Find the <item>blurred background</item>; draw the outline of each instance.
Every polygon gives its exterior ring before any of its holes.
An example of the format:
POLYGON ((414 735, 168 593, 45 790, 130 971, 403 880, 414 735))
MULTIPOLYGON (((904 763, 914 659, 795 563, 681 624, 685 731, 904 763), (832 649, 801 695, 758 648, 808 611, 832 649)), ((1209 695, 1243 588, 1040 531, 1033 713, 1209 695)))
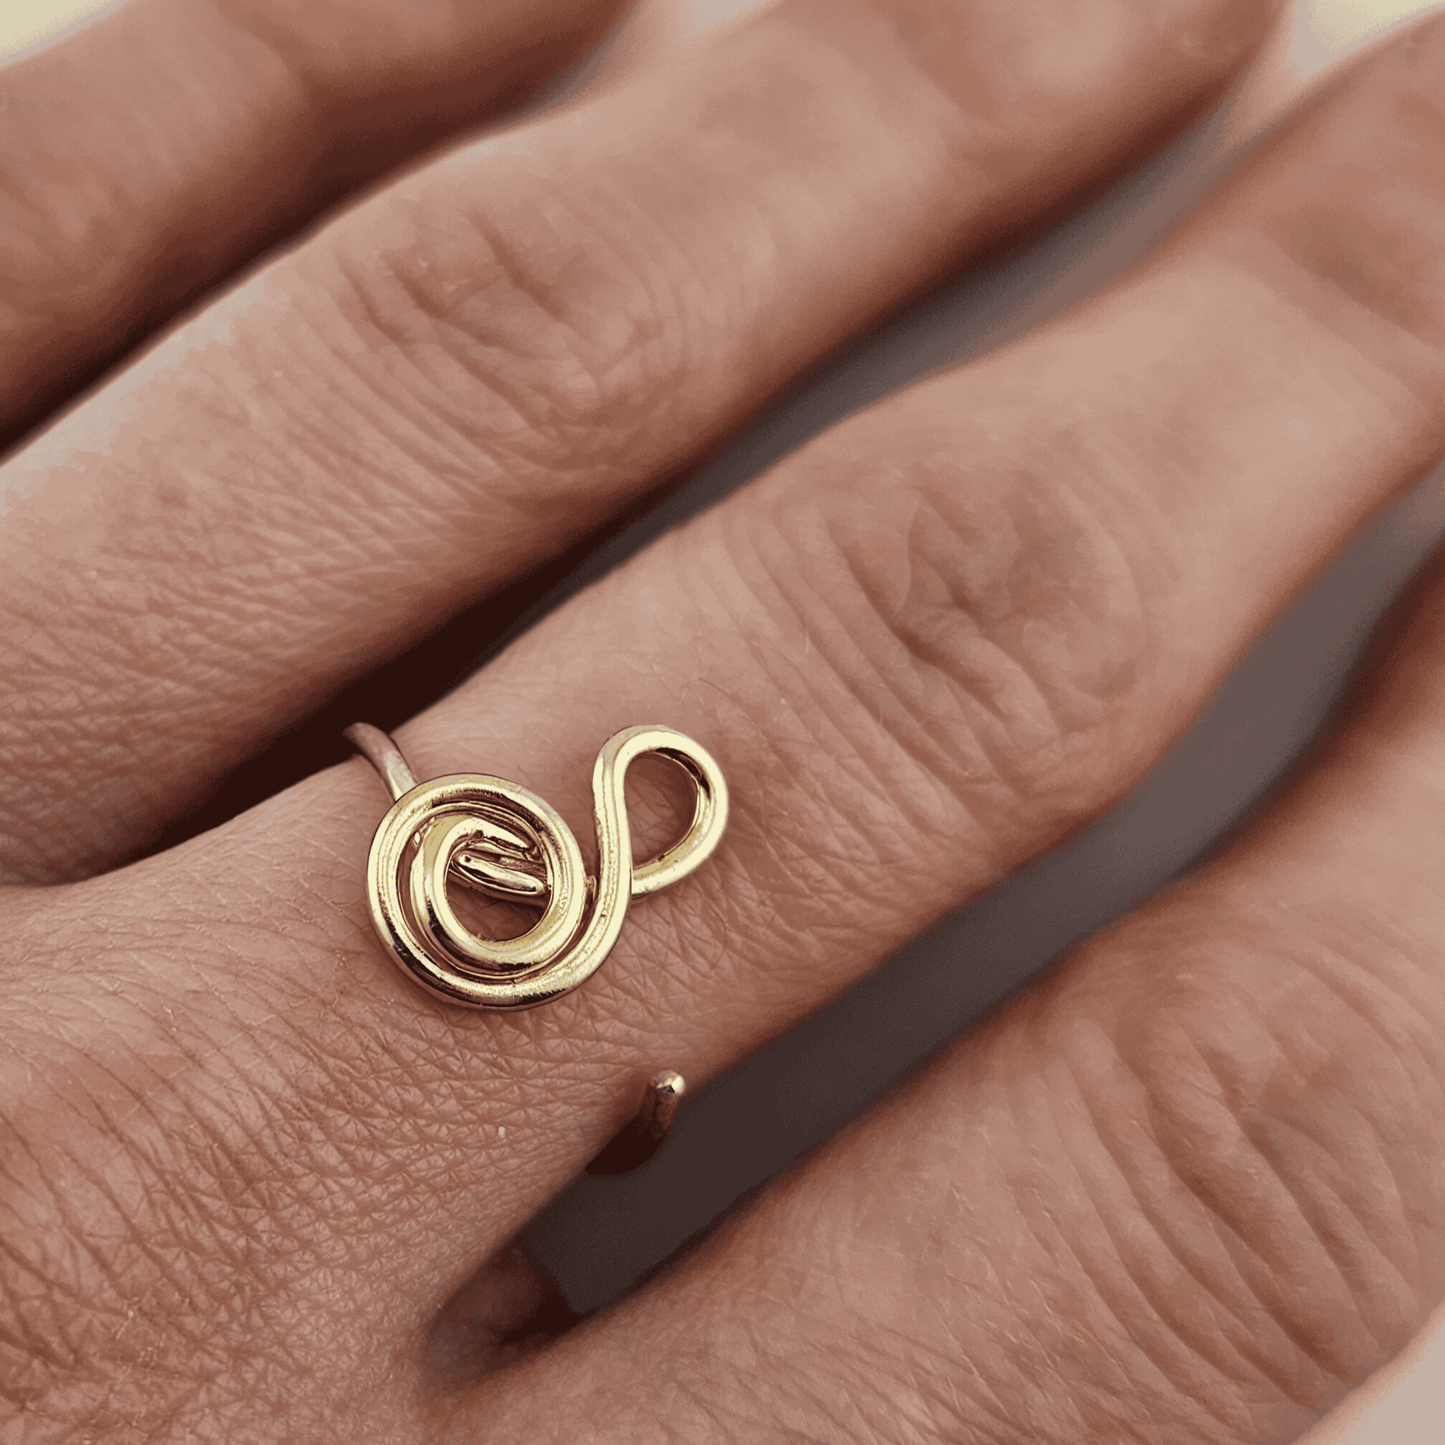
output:
MULTIPOLYGON (((529 1227, 527 1242, 580 1310, 605 1304, 716 1216, 854 1115, 900 1075, 1061 951, 1180 872, 1238 822, 1280 778, 1323 720, 1383 609, 1445 529, 1442 474, 1435 474, 1365 532, 1296 602, 1225 683, 1195 726, 1134 792, 1088 830, 917 941, 875 977, 688 1103, 664 1153, 632 1177, 580 1180, 529 1227)), ((720 497, 835 420, 930 371, 984 352, 1070 304, 1131 265, 1243 149, 1291 108, 1318 77, 1394 25, 1429 7, 1418 0, 1295 0, 1267 51, 1221 108, 1063 225, 916 306, 822 370, 758 421, 682 489, 532 601, 533 618, 669 526, 720 497)), ((1444 1310, 1411 1350, 1305 1437, 1310 1445, 1440 1445, 1445 1439, 1445 1315, 1444 1310)), ((643 0, 595 59, 548 97, 553 105, 694 44, 757 7, 762 0, 643 0)), ((0 0, 0 58, 50 43, 107 7, 90 0, 0 0)))

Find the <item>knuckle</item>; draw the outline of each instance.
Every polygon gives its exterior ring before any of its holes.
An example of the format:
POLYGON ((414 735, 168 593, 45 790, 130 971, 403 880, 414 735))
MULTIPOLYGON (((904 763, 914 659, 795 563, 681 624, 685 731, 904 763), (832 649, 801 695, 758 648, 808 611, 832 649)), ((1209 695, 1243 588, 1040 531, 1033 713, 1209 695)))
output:
MULTIPOLYGON (((1349 77, 1312 122, 1296 128, 1280 143, 1295 162, 1293 176, 1282 185, 1277 164, 1261 172, 1251 199, 1260 232, 1271 245, 1267 251, 1249 250, 1246 265, 1265 267, 1265 280, 1287 301, 1302 308, 1324 331, 1420 398, 1431 415, 1439 417, 1439 378, 1445 338, 1441 256, 1445 229, 1445 191, 1437 161, 1445 135, 1445 107, 1438 98, 1445 67, 1445 19, 1435 17, 1413 27, 1349 77)), ((1242 256, 1251 238, 1241 231, 1232 243, 1242 256)))
POLYGON ((1445 1219, 1441 1213, 1439 1079, 1421 1048, 1420 1001, 1382 986, 1375 972, 1292 920, 1282 934, 1278 919, 1243 915, 1225 935, 1172 920, 1163 939, 1145 931, 1128 952, 1147 951, 1151 986, 1102 1016, 1066 987, 1049 1039, 1088 1118, 1092 1152, 1076 1151, 1094 1194, 1109 1194, 1126 1226, 1116 1229, 1117 1266, 1149 1302, 1147 1347, 1160 1359, 1160 1340, 1186 1341, 1206 1380, 1193 1386, 1222 1417, 1245 1418, 1264 1401, 1300 1412, 1301 1427, 1401 1347, 1422 1322, 1445 1276, 1445 1219))
POLYGON ((431 473, 464 478, 469 492, 485 472, 490 500, 528 507, 532 516, 549 501, 548 479, 569 475, 584 463, 603 472, 623 459, 666 401, 665 377, 678 365, 667 301, 634 259, 647 245, 620 250, 610 245, 580 200, 559 216, 560 200, 523 182, 496 186, 487 204, 465 202, 466 175, 434 178, 421 194, 395 198, 331 236, 316 261, 331 274, 326 287, 345 338, 339 349, 347 363, 411 431, 410 445, 426 451, 431 473))
POLYGON ((972 120, 986 114, 1010 134, 1041 146, 1065 115, 1079 128, 1081 116, 1092 120, 1116 99, 1121 75, 1132 78, 1144 64, 1154 81, 1150 102, 1165 115, 1191 110, 1257 47, 1272 18, 1271 7, 1248 0, 1196 0, 1143 8, 1113 0, 1090 0, 1066 13, 1052 12, 1043 25, 1034 6, 1026 5, 991 11, 955 6, 946 0, 897 0, 870 6, 895 33, 898 46, 919 73, 946 91, 972 120), (1010 66, 1003 70, 991 61, 1004 48, 1010 56, 1010 66))
POLYGON ((848 701, 827 711, 854 750, 875 758, 875 777, 926 781, 926 811, 914 820, 936 830, 939 796, 1002 841, 1021 826, 1074 817, 1119 783, 1120 756, 1131 748, 1125 706, 1149 685, 1155 641, 1128 549, 1078 485, 1077 438, 1060 437, 1054 446, 1014 460, 1007 471, 963 473, 951 457, 911 460, 905 479, 859 473, 840 484, 796 489, 779 502, 757 547, 770 589, 781 590, 806 634, 809 696, 822 684, 848 701))

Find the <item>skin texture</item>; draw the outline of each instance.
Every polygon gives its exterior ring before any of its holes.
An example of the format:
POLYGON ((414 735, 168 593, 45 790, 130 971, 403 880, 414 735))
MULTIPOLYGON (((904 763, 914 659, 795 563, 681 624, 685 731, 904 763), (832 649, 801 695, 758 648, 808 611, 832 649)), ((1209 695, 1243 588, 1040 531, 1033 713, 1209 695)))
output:
MULTIPOLYGON (((1444 26, 1417 26, 1343 77, 1250 159, 1140 270, 1035 335, 863 412, 553 614, 400 737, 421 777, 485 765, 545 794, 584 836, 590 756, 610 730, 656 716, 703 740, 734 782, 729 842, 702 873, 637 909, 613 958, 585 990, 528 1015, 461 1014, 411 991, 374 946, 359 881, 381 791, 359 761, 314 777, 211 832, 146 857, 148 842, 259 742, 456 611, 560 553, 704 453, 779 387, 889 307, 1052 212, 1217 96, 1262 30, 1259 7, 1221 2, 778 4, 680 66, 414 167, 200 311, 18 453, 0 474, 0 863, 7 871, 0 1078, 0 1407, 24 1440, 828 1442, 1286 1442, 1405 1342, 1442 1294, 1440 734, 1445 581, 1424 583, 1312 772, 1209 868, 1094 940, 621 1306, 570 1331, 510 1239, 623 1121, 640 1073, 667 1057, 700 1084, 847 987, 905 940, 1107 806, 1156 758, 1259 628, 1365 517, 1445 450, 1444 26)), ((519 28, 480 94, 512 95, 561 61, 557 14, 496 8, 487 19, 519 28)), ((336 52, 327 94, 377 94, 370 32, 336 52)), ((216 216, 193 286, 219 277, 256 239, 216 216)), ((449 12, 419 18, 415 54, 455 56, 449 12)), ((666 841, 669 795, 643 794, 643 834, 666 841)), ((137 317, 158 303, 132 274, 109 282, 137 317)), ((574 45, 607 19, 577 6, 574 45)), ((121 44, 149 10, 108 21, 121 44)), ((56 215, 83 208, 54 176, 56 215)), ((90 339, 97 365, 125 331, 90 339)))
POLYGON ((0 401, 8 437, 76 390, 78 382, 165 322, 178 308, 351 190, 427 146, 527 95, 603 31, 618 7, 593 0, 561 0, 542 11, 523 0, 476 5, 437 0, 400 10, 385 3, 348 4, 325 0, 289 8, 260 0, 136 0, 70 39, 6 70, 6 132, 0 143, 0 181, 9 203, 0 230, 7 265, 0 286, 0 401))

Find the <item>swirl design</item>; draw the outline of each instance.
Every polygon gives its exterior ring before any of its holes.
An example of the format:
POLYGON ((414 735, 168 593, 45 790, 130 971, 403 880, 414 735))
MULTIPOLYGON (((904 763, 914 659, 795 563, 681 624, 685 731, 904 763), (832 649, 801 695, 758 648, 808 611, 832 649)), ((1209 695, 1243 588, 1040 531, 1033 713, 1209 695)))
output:
POLYGON ((404 760, 386 735, 363 725, 347 732, 399 796, 376 830, 368 862, 368 894, 373 926, 395 960, 416 982, 447 1001, 473 1007, 507 1009, 535 1007, 576 988, 596 971, 616 943, 632 898, 660 890, 686 877, 715 851, 727 823, 727 785, 717 764, 699 744, 669 727, 635 726, 615 734, 600 751, 592 775, 599 864, 597 879, 589 878, 578 842, 560 815, 543 799, 514 783, 486 774, 456 774, 415 785, 404 760), (695 785, 694 815, 682 839, 653 860, 634 867, 624 788, 627 768, 645 754, 658 754, 679 766, 695 785), (495 896, 542 906, 539 920, 521 936, 503 941, 482 938, 465 928, 447 895, 449 879, 495 896))

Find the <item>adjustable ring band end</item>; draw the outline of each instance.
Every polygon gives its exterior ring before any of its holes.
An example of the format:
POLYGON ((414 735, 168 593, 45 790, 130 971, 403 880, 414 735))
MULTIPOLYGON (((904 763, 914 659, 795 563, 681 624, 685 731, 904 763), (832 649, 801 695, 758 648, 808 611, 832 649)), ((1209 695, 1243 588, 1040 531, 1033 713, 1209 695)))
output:
POLYGON ((662 1145, 671 1129, 685 1086, 684 1078, 676 1071, 666 1070, 655 1075, 647 1084, 637 1113, 585 1168, 588 1175, 605 1176, 629 1172, 647 1162, 662 1145))

